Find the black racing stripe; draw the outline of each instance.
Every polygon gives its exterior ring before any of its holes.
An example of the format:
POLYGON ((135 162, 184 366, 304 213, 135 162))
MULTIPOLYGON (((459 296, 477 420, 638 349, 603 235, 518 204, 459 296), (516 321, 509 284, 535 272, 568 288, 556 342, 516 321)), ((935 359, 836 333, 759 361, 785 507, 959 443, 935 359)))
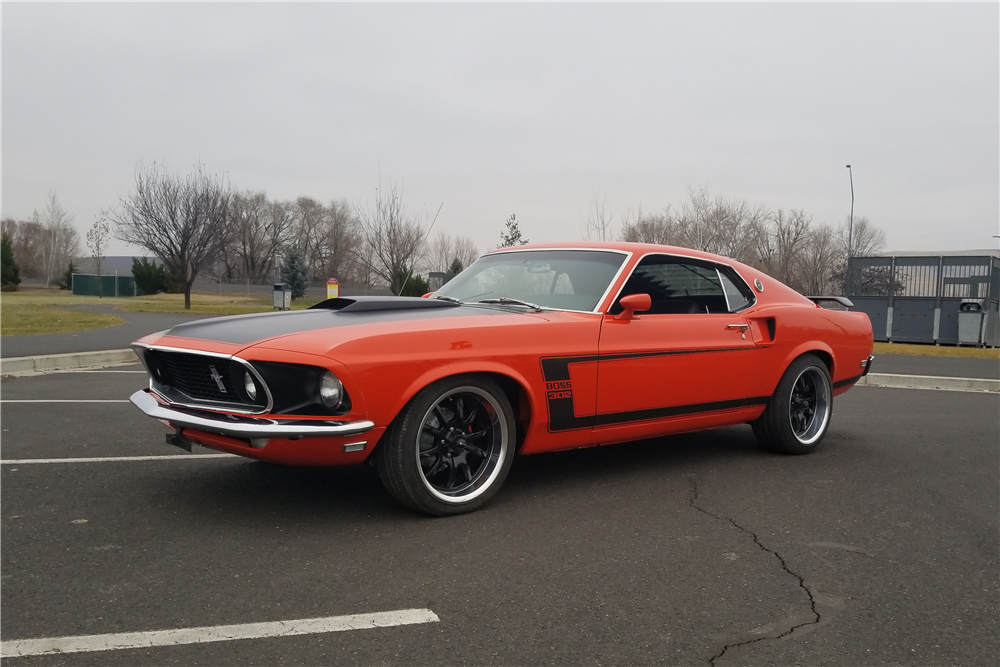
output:
POLYGON ((853 377, 833 383, 833 388, 836 389, 846 386, 852 385, 858 382, 864 375, 858 375, 853 377))
POLYGON ((573 363, 661 357, 670 356, 700 354, 715 352, 733 352, 759 350, 763 348, 745 346, 747 347, 721 348, 699 348, 672 350, 661 350, 629 352, 600 355, 586 355, 566 357, 550 357, 541 359, 544 377, 548 381, 568 379, 568 366, 573 363))
POLYGON ((598 357, 600 361, 646 358, 685 355, 745 351, 758 350, 762 348, 743 346, 745 347, 723 348, 706 348, 652 351, 621 353, 602 355, 598 357))
POLYGON ((505 311, 478 308, 456 307, 440 308, 383 310, 374 311, 345 312, 323 309, 252 314, 206 319, 178 325, 168 331, 167 335, 241 345, 248 344, 279 336, 327 328, 399 321, 437 318, 499 315, 505 311))
POLYGON ((771 398, 768 396, 763 396, 676 406, 671 406, 639 410, 596 415, 594 419, 594 426, 606 426, 673 417, 690 416, 737 409, 747 407, 766 405, 771 398))

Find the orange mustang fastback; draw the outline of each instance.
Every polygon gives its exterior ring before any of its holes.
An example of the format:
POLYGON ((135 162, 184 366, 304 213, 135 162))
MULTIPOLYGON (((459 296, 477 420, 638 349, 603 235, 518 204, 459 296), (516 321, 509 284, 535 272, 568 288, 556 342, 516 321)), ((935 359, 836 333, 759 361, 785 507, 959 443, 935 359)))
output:
POLYGON ((751 267, 715 255, 675 247, 621 243, 574 243, 557 245, 528 245, 489 252, 428 298, 358 297, 328 299, 306 310, 199 320, 145 337, 133 345, 149 373, 149 387, 130 397, 135 406, 173 429, 167 441, 190 450, 191 443, 260 460, 291 465, 342 465, 373 461, 388 492, 405 506, 434 515, 458 514, 479 508, 498 492, 516 455, 614 443, 749 422, 762 444, 784 453, 801 454, 816 450, 829 427, 834 396, 848 390, 871 368, 872 330, 866 314, 825 308, 751 267))

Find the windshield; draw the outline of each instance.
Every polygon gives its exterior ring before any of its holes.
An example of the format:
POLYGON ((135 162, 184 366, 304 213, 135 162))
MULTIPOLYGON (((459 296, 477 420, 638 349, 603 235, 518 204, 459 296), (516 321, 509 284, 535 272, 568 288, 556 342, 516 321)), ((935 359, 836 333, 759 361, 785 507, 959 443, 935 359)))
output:
POLYGON ((548 308, 582 311, 593 311, 627 257, 619 252, 587 250, 524 250, 485 255, 437 291, 435 295, 459 299, 467 303, 503 297, 520 300, 548 308))

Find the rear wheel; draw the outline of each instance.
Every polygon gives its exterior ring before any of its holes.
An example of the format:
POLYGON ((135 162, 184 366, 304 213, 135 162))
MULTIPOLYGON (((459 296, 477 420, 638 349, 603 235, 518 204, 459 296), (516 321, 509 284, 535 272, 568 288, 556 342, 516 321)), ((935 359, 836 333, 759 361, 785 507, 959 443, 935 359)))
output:
POLYGON ((825 364, 816 355, 806 354, 795 360, 784 373, 762 416, 752 424, 754 434, 763 445, 780 452, 791 454, 807 454, 818 448, 829 426, 832 410, 832 387, 829 372, 825 364))
POLYGON ((511 406, 503 391, 493 381, 483 378, 466 376, 446 379, 429 386, 415 396, 388 429, 376 455, 376 464, 382 483, 396 500, 413 509, 437 516, 455 515, 477 510, 496 494, 505 479, 513 459, 515 426, 511 406))

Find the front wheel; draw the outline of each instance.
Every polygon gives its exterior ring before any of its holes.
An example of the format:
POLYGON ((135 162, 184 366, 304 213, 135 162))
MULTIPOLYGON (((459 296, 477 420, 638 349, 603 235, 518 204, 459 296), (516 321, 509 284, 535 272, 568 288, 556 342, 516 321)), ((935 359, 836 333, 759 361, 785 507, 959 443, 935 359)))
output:
POLYGON ((791 454, 807 454, 818 448, 828 428, 832 412, 832 387, 829 372, 825 364, 816 355, 806 354, 795 360, 784 373, 762 416, 752 423, 754 434, 763 445, 780 452, 791 454))
POLYGON ((512 409, 506 395, 493 381, 485 378, 466 376, 446 379, 429 386, 417 394, 394 420, 376 454, 376 464, 381 481, 390 494, 403 505, 437 517, 472 512, 484 505, 499 489, 506 477, 513 459, 515 429, 512 409))

